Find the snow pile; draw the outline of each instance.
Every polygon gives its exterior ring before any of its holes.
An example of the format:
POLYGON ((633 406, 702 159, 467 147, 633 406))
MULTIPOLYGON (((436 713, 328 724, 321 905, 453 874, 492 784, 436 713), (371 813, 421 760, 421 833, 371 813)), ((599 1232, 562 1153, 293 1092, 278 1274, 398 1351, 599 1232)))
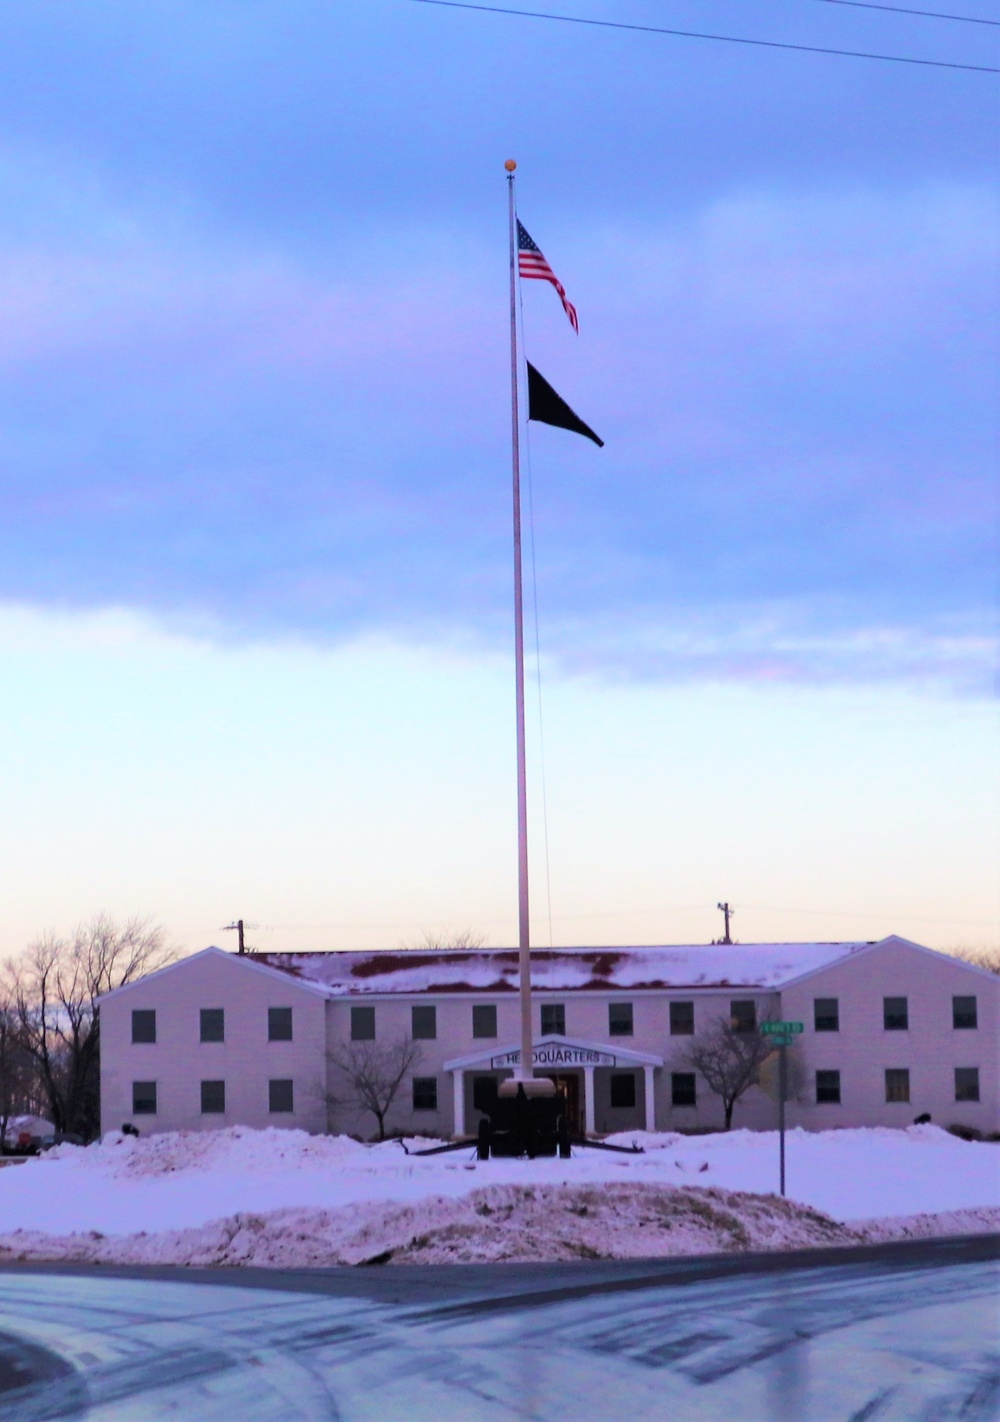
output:
POLYGON ((890 1239, 1000 1229, 1000 1144, 961 1141, 931 1124, 900 1131, 880 1128, 787 1133, 787 1204, 774 1200, 778 1185, 777 1134, 741 1131, 697 1137, 629 1131, 610 1140, 644 1147, 637 1155, 575 1149, 571 1159, 476 1161, 474 1147, 438 1156, 407 1155, 397 1141, 368 1146, 342 1136, 311 1136, 301 1131, 236 1127, 218 1131, 167 1133, 136 1138, 110 1133, 101 1144, 85 1148, 63 1145, 15 1170, 0 1171, 0 1244, 18 1256, 102 1259, 162 1258, 224 1262, 245 1246, 255 1260, 269 1253, 314 1264, 392 1251, 392 1257, 423 1258, 413 1241, 428 1235, 431 1258, 505 1258, 580 1257, 581 1244, 599 1254, 685 1252, 695 1240, 699 1249, 787 1247, 823 1242, 815 1230, 847 1226, 847 1233, 824 1242, 890 1239), (724 1201, 751 1243, 734 1243, 740 1232, 717 1211, 708 1226, 692 1201, 724 1201), (559 1229, 533 1232, 534 1200, 547 1199, 559 1229), (784 1210, 793 1211, 796 1231, 784 1238, 784 1210))
POLYGON ((163 1176, 179 1172, 213 1172, 222 1169, 262 1173, 309 1168, 327 1170, 368 1161, 369 1148, 347 1136, 314 1136, 300 1130, 264 1129, 236 1126, 217 1131, 166 1132, 146 1137, 135 1137, 116 1132, 108 1133, 98 1146, 85 1149, 71 1145, 59 1145, 46 1154, 45 1162, 68 1162, 72 1168, 85 1171, 98 1171, 120 1180, 163 1176))
POLYGON ((854 1221, 851 1226, 872 1243, 906 1239, 933 1238, 948 1236, 1000 1233, 1000 1207, 981 1207, 980 1208, 892 1217, 886 1217, 865 1221, 854 1221))
POLYGON ((611 1192, 606 1187, 496 1186, 478 1189, 458 1200, 438 1196, 408 1205, 357 1205, 334 1210, 287 1210, 264 1214, 237 1214, 194 1229, 108 1238, 98 1233, 60 1237, 18 1232, 0 1242, 0 1260, 69 1260, 111 1264, 162 1264, 276 1267, 282 1268, 393 1263, 449 1263, 646 1258, 860 1243, 859 1233, 817 1212, 773 1196, 748 1196, 722 1190, 623 1184, 611 1192))

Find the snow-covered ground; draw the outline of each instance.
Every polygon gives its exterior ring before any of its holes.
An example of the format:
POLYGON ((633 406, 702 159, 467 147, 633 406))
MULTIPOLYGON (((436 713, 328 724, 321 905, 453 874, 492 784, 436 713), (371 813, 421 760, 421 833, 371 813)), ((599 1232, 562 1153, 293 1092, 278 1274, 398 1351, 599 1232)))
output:
POLYGON ((476 1162, 473 1150, 424 1158, 406 1154, 396 1142, 369 1147, 345 1137, 311 1137, 301 1132, 244 1128, 132 1138, 113 1134, 88 1149, 64 1145, 29 1163, 0 1171, 0 1256, 280 1264, 355 1262, 387 1254, 396 1259, 520 1258, 623 1257, 807 1245, 1000 1228, 1000 1144, 963 1142, 932 1125, 903 1130, 865 1129, 812 1133, 794 1130, 787 1137, 787 1203, 771 1198, 778 1186, 777 1136, 743 1131, 699 1137, 635 1132, 612 1140, 644 1146, 635 1157, 579 1149, 570 1160, 476 1162))

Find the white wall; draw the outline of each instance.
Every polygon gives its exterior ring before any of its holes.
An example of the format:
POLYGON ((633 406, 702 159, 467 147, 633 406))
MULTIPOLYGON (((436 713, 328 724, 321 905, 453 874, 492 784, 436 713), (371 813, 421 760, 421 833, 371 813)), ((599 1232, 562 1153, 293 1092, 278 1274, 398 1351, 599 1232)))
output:
POLYGON ((143 1132, 209 1129, 240 1123, 256 1126, 292 1126, 315 1132, 326 1130, 326 1110, 321 1101, 325 1036, 325 999, 287 975, 211 949, 146 978, 100 1002, 102 1130, 116 1129, 129 1120, 143 1132), (267 1082, 272 1078, 294 1081, 294 1113, 270 1114, 267 1082), (200 1085, 203 1079, 226 1081, 226 1112, 222 1115, 202 1115, 200 1085), (293 1007, 293 1041, 268 1041, 268 1007, 293 1007), (200 1042, 200 1008, 225 1008, 225 1042, 200 1042), (132 1081, 156 1081, 158 1110, 155 1116, 133 1114, 132 1081), (132 1044, 132 1010, 155 1009, 157 1039, 154 1044, 132 1044))
POLYGON ((800 1042, 790 1054, 800 1059, 805 1077, 801 1100, 789 1109, 789 1119, 812 1128, 854 1125, 908 1126, 918 1114, 928 1113, 942 1127, 956 1122, 992 1132, 1000 1128, 1000 1098, 997 1093, 1000 1046, 1000 977, 973 969, 955 959, 892 938, 849 961, 829 967, 782 992, 782 1016, 806 1025, 800 1042), (841 1105, 815 1105, 815 1072, 820 1069, 841 1071, 841 1105), (978 1066, 980 1075, 980 1102, 955 1101, 954 1068, 978 1066), (814 1031, 814 999, 822 997, 839 999, 840 1030, 836 1033, 814 1031), (885 1068, 910 1069, 910 1103, 885 1102, 885 1068), (978 1028, 956 1030, 952 1024, 952 996, 976 996, 978 1005, 978 1028), (884 1029, 883 998, 903 996, 908 997, 908 1031, 884 1029))

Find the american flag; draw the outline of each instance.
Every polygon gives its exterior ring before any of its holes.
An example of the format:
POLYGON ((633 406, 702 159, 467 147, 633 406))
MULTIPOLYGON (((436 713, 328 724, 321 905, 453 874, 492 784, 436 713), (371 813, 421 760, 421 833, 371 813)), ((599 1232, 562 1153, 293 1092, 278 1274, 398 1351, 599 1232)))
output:
POLYGON ((519 273, 522 278, 546 280, 553 285, 557 292, 574 331, 578 333, 579 329, 576 309, 567 298, 565 290, 537 245, 518 218, 517 225, 519 273))

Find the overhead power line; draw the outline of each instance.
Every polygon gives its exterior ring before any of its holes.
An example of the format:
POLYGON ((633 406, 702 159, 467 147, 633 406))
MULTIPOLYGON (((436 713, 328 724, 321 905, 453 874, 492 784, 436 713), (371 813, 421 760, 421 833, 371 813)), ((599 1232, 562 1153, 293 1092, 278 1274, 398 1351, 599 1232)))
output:
POLYGON ((697 39, 816 54, 859 58, 893 63, 995 74, 1000 73, 998 67, 807 45, 669 28, 535 11, 475 3, 471 0, 412 0, 412 3, 552 21, 601 28, 697 39))
POLYGON ((820 3, 829 3, 858 8, 863 8, 880 11, 952 21, 1000 27, 1000 20, 938 12, 930 12, 925 10, 875 3, 875 0, 820 0, 820 3))

